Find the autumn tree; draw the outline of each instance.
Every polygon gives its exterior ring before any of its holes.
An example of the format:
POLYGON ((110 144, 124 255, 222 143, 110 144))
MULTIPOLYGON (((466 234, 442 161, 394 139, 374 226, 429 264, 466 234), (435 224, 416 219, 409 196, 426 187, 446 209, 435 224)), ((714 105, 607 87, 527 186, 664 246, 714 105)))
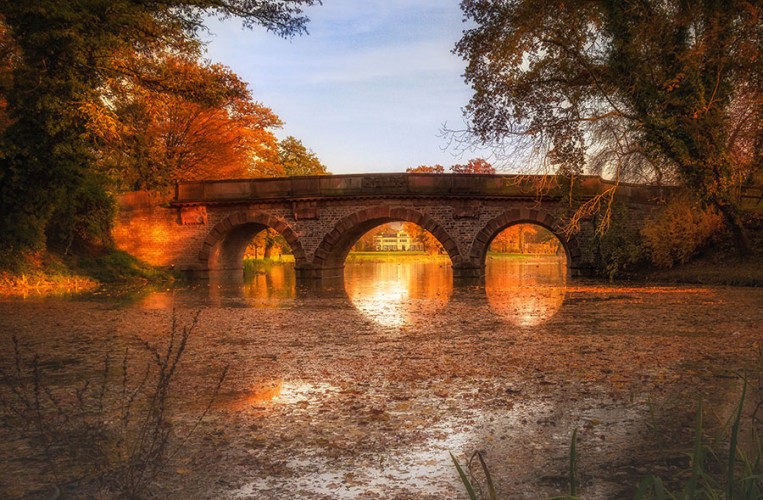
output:
POLYGON ((160 190, 178 181, 207 180, 282 175, 283 171, 278 160, 277 141, 271 129, 281 126, 280 120, 270 109, 254 101, 246 84, 226 67, 202 61, 196 58, 161 54, 135 58, 127 64, 137 67, 126 76, 109 81, 107 106, 95 108, 91 121, 91 129, 101 156, 98 166, 106 171, 122 189, 133 190, 143 189, 160 190))
POLYGON ((268 228, 261 231, 253 237, 247 247, 246 254, 256 259, 271 259, 275 249, 278 250, 279 255, 288 254, 292 254, 292 250, 288 243, 282 235, 273 229, 268 228))
POLYGON ((560 243, 557 237, 552 233, 543 227, 531 224, 516 224, 505 229, 498 234, 491 242, 490 247, 490 252, 509 253, 533 253, 550 254, 557 253, 560 248, 560 243))
POLYGON ((411 173, 434 173, 439 174, 444 173, 444 167, 439 164, 432 165, 434 166, 421 165, 417 167, 410 167, 406 169, 406 172, 411 173))
POLYGON ((278 154, 280 165, 283 171, 283 175, 292 176, 317 175, 324 175, 328 174, 326 166, 322 164, 315 153, 303 145, 301 141, 289 135, 278 143, 278 154))
POLYGON ((428 231, 416 224, 410 223, 404 223, 403 229, 410 235, 411 241, 423 246, 425 252, 431 255, 439 253, 444 250, 439 241, 428 231))
POLYGON ((479 158, 470 160, 465 164, 456 164, 451 166, 450 170, 455 173, 462 174, 495 174, 496 172, 494 167, 484 159, 479 158))
POLYGON ((125 54, 157 51, 157 47, 173 53, 190 54, 201 46, 199 34, 206 16, 237 17, 248 27, 258 25, 279 35, 288 36, 305 32, 306 19, 302 14, 302 6, 314 4, 315 0, 168 0, 141 2, 126 0, 37 0, 30 2, 0 0, 0 14, 19 55, 14 64, 12 81, 5 95, 10 123, 0 139, 0 224, 4 228, 0 244, 0 261, 7 266, 28 252, 41 249, 45 242, 45 230, 54 211, 91 210, 85 217, 100 217, 109 202, 100 174, 95 167, 98 160, 88 126, 93 109, 108 105, 102 92, 108 81, 125 69, 119 65, 125 54))
POLYGON ((390 225, 391 224, 382 224, 371 229, 360 237, 353 246, 351 250, 358 252, 375 251, 376 249, 374 244, 374 240, 376 236, 382 233, 394 231, 390 225))
POLYGON ((745 0, 712 1, 648 0, 463 0, 461 6, 467 20, 473 23, 454 50, 469 63, 464 76, 475 92, 464 112, 470 125, 461 138, 491 144, 499 151, 515 155, 528 151, 540 156, 541 164, 557 172, 573 176, 586 170, 619 179, 680 181, 703 203, 719 210, 734 234, 740 252, 748 248, 734 191, 745 176, 761 169, 761 143, 763 12, 762 3, 745 0))
MULTIPOLYGON (((485 160, 479 158, 470 160, 465 164, 458 164, 452 165, 449 169, 451 172, 461 174, 495 174, 496 172, 495 168, 485 160)), ((433 173, 440 174, 445 172, 445 168, 439 164, 432 165, 434 166, 421 165, 417 167, 409 167, 405 172, 412 173, 433 173)))

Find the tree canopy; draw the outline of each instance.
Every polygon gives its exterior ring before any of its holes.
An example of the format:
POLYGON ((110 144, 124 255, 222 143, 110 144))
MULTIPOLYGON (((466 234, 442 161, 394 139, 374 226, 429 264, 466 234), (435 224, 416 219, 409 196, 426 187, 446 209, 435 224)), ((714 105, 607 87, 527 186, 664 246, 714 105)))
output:
MULTIPOLYGON (((37 0, 31 2, 0 0, 0 17, 10 45, 3 38, 2 55, 13 54, 10 82, 2 75, 8 125, 0 139, 0 220, 4 230, 0 246, 0 258, 7 262, 21 254, 40 249, 45 244, 45 230, 55 211, 67 213, 93 208, 92 214, 104 213, 108 203, 102 171, 98 167, 103 164, 90 127, 93 117, 104 117, 110 113, 111 97, 105 93, 113 82, 126 79, 140 82, 143 87, 171 95, 173 81, 157 65, 155 73, 128 63, 138 60, 146 62, 156 54, 198 58, 201 45, 199 34, 206 16, 237 17, 248 27, 260 26, 282 37, 305 33, 307 20, 302 11, 303 7, 319 2, 311 0, 153 0, 142 2, 131 0, 37 0)), ((198 109, 186 106, 178 123, 186 123, 193 114, 204 115, 205 109, 197 101, 198 109)), ((234 110, 241 116, 262 116, 266 109, 234 110)), ((220 69, 208 67, 234 84, 235 76, 220 69)), ((176 149, 164 149, 169 160, 181 152, 176 149)), ((218 117, 208 113, 201 118, 215 121, 218 117)), ((204 67, 196 67, 198 77, 204 74, 204 67)), ((182 83, 189 86, 200 79, 190 79, 182 83)), ((230 86, 222 85, 217 89, 230 90, 230 86)))
MULTIPOLYGON (((479 158, 469 160, 466 164, 454 164, 449 169, 451 172, 459 174, 495 174, 496 170, 491 164, 484 159, 479 158)), ((433 165, 434 166, 421 165, 417 167, 409 167, 405 172, 412 173, 433 173, 440 174, 445 172, 444 166, 437 164, 433 165)))
POLYGON ((114 180, 120 190, 161 190, 178 181, 242 178, 264 175, 278 175, 282 173, 278 158, 277 141, 271 130, 282 124, 270 109, 254 101, 246 84, 224 66, 201 61, 194 58, 163 55, 132 63, 141 67, 141 78, 119 78, 111 80, 108 87, 108 105, 94 109, 90 124, 100 156, 98 166, 114 180), (144 84, 148 80, 162 84, 144 84))
POLYGON ((434 166, 421 165, 417 167, 410 167, 406 169, 406 172, 411 173, 435 173, 439 174, 444 173, 444 167, 439 164, 432 165, 434 166))
POLYGON ((467 19, 475 25, 466 31, 454 50, 468 62, 465 78, 475 92, 464 112, 470 125, 465 137, 494 145, 500 151, 515 154, 523 152, 539 156, 542 165, 558 173, 573 175, 588 171, 620 179, 681 182, 701 201, 719 210, 736 235, 740 248, 745 246, 734 188, 761 168, 763 145, 763 58, 763 6, 757 1, 605 0, 464 0, 461 5, 467 19))
POLYGON ((456 164, 451 166, 450 170, 455 173, 466 174, 495 174, 496 172, 494 167, 484 159, 479 158, 470 160, 465 164, 456 164))
POLYGON ((278 143, 278 155, 283 175, 292 176, 317 175, 324 175, 328 174, 326 166, 322 164, 315 153, 304 146, 301 141, 291 136, 289 136, 278 143))

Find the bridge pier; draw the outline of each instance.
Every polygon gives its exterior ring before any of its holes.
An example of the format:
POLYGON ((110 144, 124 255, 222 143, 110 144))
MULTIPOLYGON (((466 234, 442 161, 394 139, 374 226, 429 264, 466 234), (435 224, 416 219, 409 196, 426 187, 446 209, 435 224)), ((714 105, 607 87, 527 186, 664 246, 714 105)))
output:
POLYGON ((297 280, 306 282, 308 281, 341 278, 343 277, 344 265, 337 267, 335 266, 331 267, 317 266, 312 263, 306 263, 306 264, 295 266, 295 272, 297 280))
POLYGON ((452 266, 453 277, 454 281, 465 281, 478 280, 484 278, 485 274, 485 265, 476 265, 472 263, 457 263, 452 266))

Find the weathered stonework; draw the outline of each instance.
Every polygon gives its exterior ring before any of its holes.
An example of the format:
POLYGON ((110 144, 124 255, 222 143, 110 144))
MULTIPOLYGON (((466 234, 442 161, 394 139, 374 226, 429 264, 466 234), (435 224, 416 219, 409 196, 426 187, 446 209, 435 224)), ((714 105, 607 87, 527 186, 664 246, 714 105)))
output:
MULTIPOLYGON (((568 235, 561 230, 559 215, 562 211, 560 188, 548 189, 549 178, 542 178, 545 189, 540 195, 536 188, 540 179, 492 175, 397 174, 373 174, 185 183, 177 186, 175 197, 167 203, 134 192, 122 198, 120 216, 114 235, 120 247, 156 265, 169 266, 204 277, 209 271, 242 269, 245 248, 254 235, 266 227, 276 230, 287 240, 295 255, 295 267, 299 278, 320 278, 340 274, 347 254, 354 243, 370 229, 386 222, 403 221, 417 224, 430 232, 443 246, 451 259, 456 279, 483 276, 487 250, 494 237, 507 227, 520 223, 533 223, 548 229, 561 239, 571 275, 587 275, 592 257, 587 243, 593 235, 592 221, 583 221, 578 231, 568 235)), ((626 185, 619 200, 645 216, 664 194, 660 189, 626 185)), ((581 177, 575 194, 580 200, 599 194, 611 186, 598 177, 581 177)))

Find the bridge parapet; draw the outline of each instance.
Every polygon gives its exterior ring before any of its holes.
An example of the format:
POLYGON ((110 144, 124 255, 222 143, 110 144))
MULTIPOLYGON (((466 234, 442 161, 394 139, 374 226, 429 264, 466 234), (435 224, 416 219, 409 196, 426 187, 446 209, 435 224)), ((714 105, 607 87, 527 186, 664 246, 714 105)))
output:
MULTIPOLYGON (((178 184, 173 205, 208 203, 237 203, 274 200, 361 197, 461 197, 554 200, 562 198, 568 194, 569 189, 561 177, 550 176, 463 174, 359 174, 211 181, 188 182, 178 184)), ((580 176, 575 179, 573 191, 574 196, 584 199, 600 195, 615 187, 614 183, 597 176, 580 176)), ((669 188, 619 183, 615 196, 648 202, 663 196, 669 188)))

